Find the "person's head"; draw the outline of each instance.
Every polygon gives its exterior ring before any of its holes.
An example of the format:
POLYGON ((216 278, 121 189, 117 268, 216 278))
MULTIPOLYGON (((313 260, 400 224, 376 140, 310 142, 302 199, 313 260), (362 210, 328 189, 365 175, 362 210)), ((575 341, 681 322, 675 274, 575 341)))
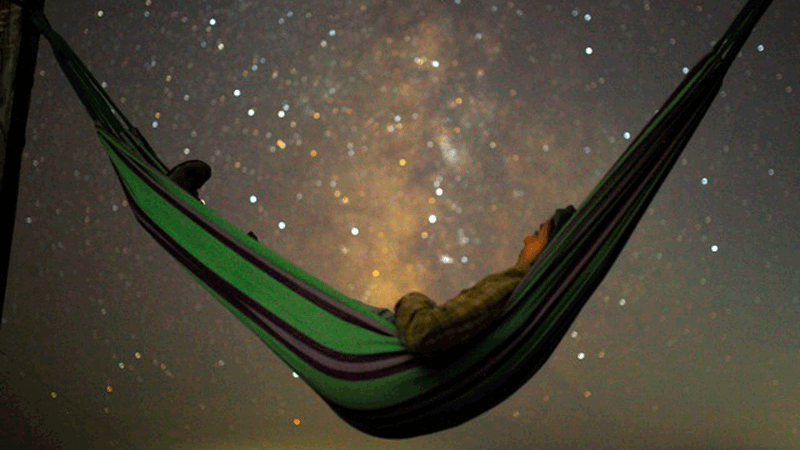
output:
POLYGON ((524 240, 525 245, 521 251, 516 264, 531 264, 549 244, 557 234, 569 220, 576 211, 576 210, 571 204, 565 208, 557 210, 555 214, 549 219, 541 223, 538 230, 534 234, 526 236, 524 240))

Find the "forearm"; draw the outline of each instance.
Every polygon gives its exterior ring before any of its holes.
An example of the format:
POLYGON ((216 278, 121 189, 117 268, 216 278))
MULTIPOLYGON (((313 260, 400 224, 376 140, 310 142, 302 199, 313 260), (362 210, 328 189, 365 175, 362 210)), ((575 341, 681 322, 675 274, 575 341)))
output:
POLYGON ((400 299, 395 307, 396 323, 400 340, 413 353, 430 358, 467 342, 476 336, 499 317, 510 294, 526 273, 527 266, 515 266, 502 272, 488 276, 470 288, 462 291, 456 297, 439 306, 423 294, 414 291, 400 299))

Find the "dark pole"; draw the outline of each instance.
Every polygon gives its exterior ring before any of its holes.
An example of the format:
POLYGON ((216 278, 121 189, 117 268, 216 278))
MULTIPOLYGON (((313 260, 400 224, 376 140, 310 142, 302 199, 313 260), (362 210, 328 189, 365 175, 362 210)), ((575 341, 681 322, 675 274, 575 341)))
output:
POLYGON ((39 33, 30 19, 29 8, 42 8, 45 0, 0 0, 0 178, 0 239, 0 320, 2 315, 8 276, 10 255, 15 220, 22 152, 25 142, 25 133, 38 49, 39 33))

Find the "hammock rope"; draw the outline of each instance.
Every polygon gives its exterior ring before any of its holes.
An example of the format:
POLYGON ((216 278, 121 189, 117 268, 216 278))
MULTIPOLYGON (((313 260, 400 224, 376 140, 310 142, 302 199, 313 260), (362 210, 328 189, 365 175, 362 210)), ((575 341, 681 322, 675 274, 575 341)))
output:
POLYGON ((749 0, 711 52, 700 60, 584 201, 572 218, 542 253, 507 302, 502 319, 486 330, 469 351, 439 367, 427 366, 408 353, 397 338, 393 324, 370 307, 340 293, 239 230, 168 180, 166 167, 134 126, 128 121, 62 37, 51 28, 42 12, 33 15, 35 23, 50 43, 60 66, 91 116, 138 222, 201 284, 287 364, 343 419, 363 432, 383 438, 408 438, 447 429, 480 415, 514 393, 535 374, 553 352, 588 299, 603 280, 721 88, 725 74, 771 0, 749 0))

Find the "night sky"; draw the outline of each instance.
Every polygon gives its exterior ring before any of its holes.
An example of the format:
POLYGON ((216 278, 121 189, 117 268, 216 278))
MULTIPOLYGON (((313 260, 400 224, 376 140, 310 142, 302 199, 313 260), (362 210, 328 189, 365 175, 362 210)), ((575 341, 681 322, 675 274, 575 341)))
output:
MULTIPOLYGON (((796 449, 800 446, 800 232, 800 56, 800 13, 793 1, 776 1, 763 17, 728 74, 723 89, 617 261, 544 368, 508 400, 465 425, 405 441, 378 440, 348 426, 275 355, 201 287, 138 225, 87 114, 56 64, 50 46, 42 40, 32 98, 0 342, 0 395, 3 448, 263 449, 574 449, 637 448, 796 449)), ((390 309, 404 293, 417 289, 442 303, 486 275, 513 265, 524 237, 561 206, 580 203, 691 67, 721 36, 745 2, 740 0, 453 1, 349 0, 282 1, 206 0, 47 1, 45 13, 169 166, 199 157, 215 171, 200 196, 233 225, 258 234, 260 241, 350 297, 390 309)))

